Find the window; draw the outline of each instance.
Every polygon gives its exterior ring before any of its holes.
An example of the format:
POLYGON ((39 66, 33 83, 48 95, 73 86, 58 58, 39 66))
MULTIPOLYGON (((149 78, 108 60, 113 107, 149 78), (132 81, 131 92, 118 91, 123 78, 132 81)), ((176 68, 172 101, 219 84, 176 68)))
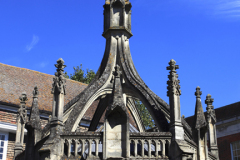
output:
POLYGON ((240 160, 240 141, 236 141, 236 142, 231 143, 231 148, 232 154, 231 152, 232 156, 232 160, 240 160))
POLYGON ((8 133, 0 133, 0 160, 6 160, 7 149, 8 137, 8 133))

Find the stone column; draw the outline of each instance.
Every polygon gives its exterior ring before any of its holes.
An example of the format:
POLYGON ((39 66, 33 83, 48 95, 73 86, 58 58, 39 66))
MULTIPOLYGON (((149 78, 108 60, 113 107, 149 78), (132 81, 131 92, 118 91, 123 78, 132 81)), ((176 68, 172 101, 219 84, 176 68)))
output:
POLYGON ((75 140, 75 149, 74 154, 76 158, 78 154, 78 149, 79 141, 75 139, 74 142, 75 140))
POLYGON ((162 156, 164 159, 165 155, 165 146, 166 142, 162 142, 162 156))
POLYGON ((93 156, 92 155, 92 140, 89 140, 89 157, 93 156))
POLYGON ((206 107, 207 113, 207 121, 208 125, 209 141, 210 141, 209 144, 210 152, 212 152, 217 158, 218 160, 219 158, 218 148, 217 144, 216 127, 216 117, 214 108, 212 104, 214 100, 215 99, 212 99, 210 94, 209 93, 206 97, 205 103, 207 104, 207 109, 206 107))
POLYGON ((67 140, 68 147, 68 151, 67 156, 70 157, 71 153, 71 140, 67 140))
POLYGON ((137 157, 137 145, 138 141, 136 140, 134 140, 135 145, 134 146, 134 156, 137 157))
POLYGON ((142 146, 141 150, 141 154, 143 158, 145 156, 144 153, 144 147, 145 141, 143 140, 141 140, 142 144, 141 148, 142 146))
POLYGON ((23 92, 21 96, 18 98, 21 100, 20 104, 20 108, 18 110, 17 121, 16 119, 17 127, 16 136, 14 152, 14 157, 15 157, 23 151, 24 132, 25 124, 27 120, 27 113, 26 106, 27 96, 25 92, 23 92))
POLYGON ((155 156, 158 157, 158 140, 155 140, 155 156))
POLYGON ((85 149, 85 140, 82 140, 82 157, 84 155, 85 149))
POLYGON ((96 157, 98 157, 99 143, 99 140, 95 140, 96 144, 96 151, 95 149, 96 153, 95 151, 96 157))
POLYGON ((168 87, 167 86, 168 90, 167 95, 169 97, 170 113, 170 131, 172 134, 172 139, 173 141, 178 140, 184 140, 184 132, 183 127, 181 121, 180 102, 180 98, 181 92, 179 82, 180 84, 180 80, 178 80, 178 74, 176 74, 176 69, 179 69, 179 67, 173 59, 171 61, 170 59, 169 65, 166 70, 170 70, 168 78, 169 78, 168 83, 167 81, 168 87))
POLYGON ((151 142, 152 141, 148 140, 148 157, 151 158, 151 142))

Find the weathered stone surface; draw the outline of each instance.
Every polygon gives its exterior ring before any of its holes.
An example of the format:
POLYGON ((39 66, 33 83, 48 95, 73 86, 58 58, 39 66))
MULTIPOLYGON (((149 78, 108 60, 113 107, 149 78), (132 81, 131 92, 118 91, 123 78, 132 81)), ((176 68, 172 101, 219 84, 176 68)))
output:
POLYGON ((21 102, 20 103, 20 108, 18 109, 17 122, 16 120, 17 127, 16 136, 14 152, 14 157, 15 157, 20 154, 23 150, 24 133, 25 123, 26 125, 27 120, 27 116, 26 101, 28 100, 27 96, 25 92, 23 92, 21 96, 19 98, 21 102))
POLYGON ((216 126, 216 117, 213 105, 212 104, 214 100, 212 99, 210 94, 208 94, 206 98, 205 102, 207 105, 207 123, 208 127, 209 141, 210 141, 209 144, 210 150, 214 156, 218 159, 219 159, 219 156, 217 143, 216 126))
MULTIPOLYGON (((38 91, 35 88, 31 114, 28 129, 31 134, 36 138, 38 131, 42 132, 41 140, 35 142, 34 148, 29 149, 30 146, 28 141, 26 152, 27 157, 33 157, 37 160, 84 159, 101 159, 105 160, 136 159, 160 159, 183 160, 198 160, 210 158, 212 160, 216 160, 218 157, 207 153, 206 132, 206 120, 204 119, 200 96, 201 95, 200 88, 197 88, 196 94, 197 98, 195 115, 196 119, 194 126, 190 127, 181 115, 180 108, 180 98, 181 92, 178 77, 176 71, 179 67, 174 60, 171 60, 167 68, 170 72, 168 86, 169 105, 149 89, 137 72, 134 66, 130 53, 129 40, 132 36, 131 29, 131 3, 127 0, 106 0, 104 7, 104 31, 103 35, 106 39, 106 46, 105 53, 98 71, 95 77, 86 89, 64 106, 64 96, 66 94, 66 81, 63 74, 65 66, 63 60, 59 59, 56 64, 57 70, 55 74, 52 91, 53 97, 53 111, 48 123, 43 130, 36 130, 40 127, 39 114, 37 100, 38 91), (146 132, 142 124, 140 116, 134 103, 134 99, 139 99, 149 111, 154 120, 156 127, 146 132), (97 101, 99 102, 88 132, 79 132, 79 126, 81 120, 91 105, 97 101), (134 133, 130 133, 129 126, 129 115, 133 115, 140 132, 133 128, 134 133), (105 114, 104 121, 104 127, 95 132, 96 129, 103 114, 105 114), (33 155, 28 151, 34 150, 33 155)), ((207 99, 209 112, 208 124, 213 132, 214 130, 214 116, 211 105, 212 99, 207 99)), ((212 150, 215 155, 216 147, 212 145, 212 150)), ((17 160, 24 159, 20 155, 17 160)))

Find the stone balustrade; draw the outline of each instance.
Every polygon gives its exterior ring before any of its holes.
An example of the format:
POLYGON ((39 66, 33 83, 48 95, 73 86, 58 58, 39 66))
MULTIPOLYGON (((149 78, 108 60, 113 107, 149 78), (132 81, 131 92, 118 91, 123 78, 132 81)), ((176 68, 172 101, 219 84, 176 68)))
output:
POLYGON ((64 145, 63 152, 64 157, 72 158, 79 159, 83 156, 85 160, 87 157, 90 158, 97 159, 101 156, 102 152, 102 133, 98 132, 80 132, 78 133, 72 133, 67 135, 63 135, 61 136, 63 140, 64 145))
MULTIPOLYGON (((130 159, 134 158, 141 159, 157 158, 160 159, 168 159, 169 155, 169 150, 171 139, 171 132, 142 132, 140 133, 130 133, 130 159)), ((83 159, 98 159, 102 158, 102 148, 103 140, 102 142, 103 132, 81 132, 79 133, 73 133, 66 135, 61 136, 63 140, 64 145, 63 152, 65 159, 69 158, 80 159, 83 157, 83 159)))
POLYGON ((151 158, 168 159, 169 155, 168 156, 170 148, 171 136, 172 136, 170 132, 143 132, 141 133, 130 133, 130 154, 131 158, 136 158, 147 159, 151 158))

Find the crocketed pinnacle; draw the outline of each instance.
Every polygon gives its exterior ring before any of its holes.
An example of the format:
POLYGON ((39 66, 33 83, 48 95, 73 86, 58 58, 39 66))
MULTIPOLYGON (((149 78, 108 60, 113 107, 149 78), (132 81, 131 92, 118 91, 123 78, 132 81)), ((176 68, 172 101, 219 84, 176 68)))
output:
POLYGON ((168 85, 167 90, 168 88, 167 96, 171 96, 169 95, 174 94, 176 95, 179 96, 181 95, 180 84, 179 86, 180 80, 178 80, 178 74, 176 74, 176 69, 179 69, 179 67, 180 66, 176 65, 176 60, 175 62, 172 58, 169 63, 169 67, 168 65, 167 70, 170 70, 168 77, 169 79, 167 83, 168 85))
POLYGON ((23 92, 19 98, 20 100, 20 109, 19 107, 18 112, 17 119, 20 119, 21 123, 24 124, 27 122, 27 116, 26 101, 28 100, 26 92, 23 92))
POLYGON ((211 117, 215 123, 216 121, 216 117, 214 108, 212 104, 214 101, 213 97, 212 99, 210 94, 209 93, 206 97, 205 104, 207 104, 206 111, 207 109, 207 118, 209 122, 211 117))
POLYGON ((65 86, 66 80, 64 76, 64 67, 65 69, 66 65, 64 65, 64 60, 61 58, 60 57, 57 61, 57 64, 55 64, 56 69, 57 67, 57 72, 55 72, 55 77, 53 79, 54 82, 52 86, 53 86, 52 91, 52 93, 53 95, 56 90, 62 94, 64 94, 65 96, 66 92, 65 93, 66 84, 65 86))

